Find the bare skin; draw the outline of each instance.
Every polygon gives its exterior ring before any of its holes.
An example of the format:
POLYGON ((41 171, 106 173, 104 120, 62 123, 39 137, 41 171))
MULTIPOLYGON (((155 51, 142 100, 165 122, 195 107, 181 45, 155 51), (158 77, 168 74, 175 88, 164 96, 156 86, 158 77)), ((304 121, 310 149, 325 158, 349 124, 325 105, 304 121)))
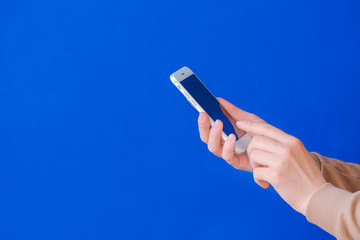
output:
POLYGON ((216 120, 214 125, 211 129, 209 116, 205 113, 200 113, 198 121, 200 137, 202 141, 208 144, 209 151, 222 158, 235 168, 241 170, 253 172, 254 179, 257 184, 264 188, 268 188, 271 183, 274 188, 285 201, 297 211, 305 215, 306 208, 311 195, 320 187, 326 183, 311 155, 306 149, 300 140, 267 123, 256 115, 243 111, 227 101, 221 98, 217 98, 220 103, 230 114, 236 121, 237 127, 245 131, 253 137, 246 152, 241 155, 235 153, 236 138, 233 134, 229 135, 228 139, 224 142, 221 137, 222 129, 222 121, 216 120))

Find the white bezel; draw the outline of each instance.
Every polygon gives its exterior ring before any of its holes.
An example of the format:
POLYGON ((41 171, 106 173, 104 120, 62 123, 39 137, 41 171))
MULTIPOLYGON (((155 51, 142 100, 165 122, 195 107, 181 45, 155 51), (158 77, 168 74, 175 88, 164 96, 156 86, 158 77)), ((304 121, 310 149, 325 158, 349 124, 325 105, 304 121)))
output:
MULTIPOLYGON (((205 112, 204 110, 191 95, 182 85, 181 82, 182 81, 190 76, 194 74, 195 75, 192 71, 192 70, 187 67, 184 67, 175 72, 176 73, 171 74, 170 79, 172 82, 179 90, 185 97, 195 109, 199 112, 205 112)), ((236 141, 236 145, 235 152, 238 154, 245 152, 251 140, 251 136, 246 133, 245 135, 240 138, 236 141)), ((227 138, 227 136, 223 131, 222 133, 222 138, 225 142, 227 138)), ((213 126, 214 122, 214 120, 210 117, 211 126, 213 126)))

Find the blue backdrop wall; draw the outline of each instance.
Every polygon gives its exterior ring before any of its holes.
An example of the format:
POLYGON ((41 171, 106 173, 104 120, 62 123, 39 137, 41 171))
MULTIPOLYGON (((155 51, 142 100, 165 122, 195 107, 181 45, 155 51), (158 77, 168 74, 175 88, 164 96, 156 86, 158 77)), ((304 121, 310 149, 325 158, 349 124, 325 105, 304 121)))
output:
POLYGON ((234 170, 221 159, 212 155, 200 140, 197 130, 197 113, 170 82, 169 74, 185 65, 191 67, 214 94, 229 100, 245 110, 255 113, 270 123, 301 139, 307 148, 327 156, 360 163, 359 115, 360 39, 360 5, 358 1, 281 1, 250 0, 236 1, 129 1, 93 0, 19 1, 1 0, 0 6, 0 239, 310 239, 332 239, 332 237, 308 222, 285 203, 273 189, 264 190, 255 184, 251 174, 234 170))

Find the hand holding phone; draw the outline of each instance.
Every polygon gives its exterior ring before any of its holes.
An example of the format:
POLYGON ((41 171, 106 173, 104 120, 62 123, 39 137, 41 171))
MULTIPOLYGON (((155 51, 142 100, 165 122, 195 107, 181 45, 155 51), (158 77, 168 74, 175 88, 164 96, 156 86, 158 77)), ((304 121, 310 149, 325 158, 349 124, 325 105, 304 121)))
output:
POLYGON ((247 147, 251 140, 251 137, 245 132, 237 127, 235 119, 228 112, 218 101, 213 95, 197 77, 188 67, 184 67, 171 75, 170 78, 173 83, 193 106, 200 112, 206 112, 209 116, 211 125, 213 125, 216 120, 221 120, 223 130, 221 135, 224 141, 227 139, 230 134, 234 134, 236 138, 235 151, 236 153, 240 154, 246 151, 247 147))
MULTIPOLYGON (((200 137, 203 142, 208 144, 208 150, 217 156, 222 158, 235 168, 241 170, 249 171, 251 172, 253 168, 250 163, 249 158, 246 151, 242 155, 234 154, 235 145, 230 136, 226 141, 222 141, 221 136, 222 126, 221 122, 219 128, 210 127, 210 121, 209 116, 205 113, 200 113, 198 120, 198 124, 200 137)), ((217 98, 221 105, 233 116, 235 121, 242 120, 251 121, 264 122, 262 119, 253 114, 243 111, 224 99, 220 98, 217 98)))
MULTIPOLYGON (((228 163, 236 169, 241 170, 252 172, 254 168, 262 166, 256 163, 251 163, 250 158, 247 151, 240 155, 234 153, 235 145, 230 136, 226 141, 222 141, 221 136, 222 126, 220 123, 220 128, 210 128, 210 121, 209 117, 205 112, 200 113, 198 121, 200 137, 202 141, 208 144, 208 149, 217 156, 223 158, 228 163)), ((235 121, 241 120, 257 122, 261 123, 265 123, 265 121, 255 115, 242 110, 238 108, 229 102, 221 98, 217 98, 221 105, 234 117, 235 121)), ((263 180, 257 179, 254 177, 255 182, 264 188, 269 188, 269 183, 263 180)), ((234 139, 234 136, 231 137, 234 139)))
MULTIPOLYGON (((209 150, 217 156, 222 158, 235 168, 241 170, 252 172, 254 167, 261 166, 257 164, 252 166, 246 150, 252 138, 245 132, 236 127, 236 122, 241 120, 265 123, 265 121, 255 115, 242 110, 238 108, 229 102, 221 98, 215 98, 199 79, 195 75, 189 68, 185 67, 170 75, 170 78, 173 83, 189 101, 193 107, 197 109, 200 113, 198 121, 200 137, 202 141, 208 144, 209 150), (214 120, 218 120, 214 126, 214 120)), ((269 187, 269 183, 262 180, 254 179, 258 184, 264 188, 269 187)))

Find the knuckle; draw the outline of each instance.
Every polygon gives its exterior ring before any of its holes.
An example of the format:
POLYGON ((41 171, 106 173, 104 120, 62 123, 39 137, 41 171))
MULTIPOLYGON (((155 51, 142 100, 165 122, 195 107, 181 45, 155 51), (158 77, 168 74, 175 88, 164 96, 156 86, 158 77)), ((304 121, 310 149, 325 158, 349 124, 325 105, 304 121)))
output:
POLYGON ((253 169, 253 173, 254 171, 257 167, 257 165, 252 161, 250 161, 251 168, 253 169))
POLYGON ((252 113, 249 113, 249 117, 251 117, 253 119, 258 118, 258 116, 252 113))
POLYGON ((254 154, 255 149, 254 149, 252 150, 248 153, 248 154, 250 161, 252 161, 254 154))
POLYGON ((258 141, 259 143, 260 137, 259 135, 254 135, 256 136, 253 136, 251 143, 256 144, 258 141))
POLYGON ((221 156, 224 160, 229 161, 231 160, 230 156, 225 152, 223 151, 221 155, 221 156))
POLYGON ((251 153, 256 149, 255 146, 254 142, 251 141, 250 144, 249 143, 247 150, 249 158, 251 154, 251 153))
POLYGON ((263 138, 261 135, 256 135, 252 136, 252 138, 250 142, 249 147, 251 145, 255 145, 259 143, 263 138))
POLYGON ((252 159, 256 159, 257 155, 258 157, 259 151, 260 150, 254 149, 250 152, 249 157, 252 161, 252 159))
POLYGON ((208 143, 208 147, 209 151, 218 156, 218 151, 219 147, 216 146, 211 144, 210 146, 208 143))
POLYGON ((272 174, 271 178, 272 180, 272 184, 275 185, 275 186, 280 184, 281 179, 281 175, 279 171, 274 171, 272 174))
POLYGON ((214 149, 212 145, 208 144, 208 150, 213 153, 214 153, 214 149))
POLYGON ((262 186, 260 184, 260 180, 254 177, 254 181, 257 185, 262 186))
POLYGON ((211 136, 215 136, 217 132, 216 133, 217 129, 213 128, 211 128, 209 136, 210 135, 211 136))
POLYGON ((258 174, 258 170, 259 169, 255 168, 253 170, 253 177, 256 178, 257 178, 258 174))
POLYGON ((296 147, 298 147, 303 143, 300 141, 301 140, 295 137, 292 137, 290 141, 291 146, 296 147))
POLYGON ((232 148, 225 143, 223 146, 222 152, 221 154, 222 158, 228 161, 229 159, 230 161, 233 156, 233 152, 232 148))
POLYGON ((281 148, 281 155, 285 157, 286 158, 290 156, 291 156, 292 152, 292 148, 291 147, 287 145, 283 145, 281 148))
POLYGON ((208 126, 207 122, 205 121, 201 121, 199 117, 198 122, 198 126, 202 128, 204 128, 208 126))
POLYGON ((253 142, 251 141, 248 146, 247 149, 248 156, 249 156, 253 148, 253 142))
POLYGON ((274 169, 274 171, 280 171, 281 167, 285 164, 279 161, 275 161, 272 165, 272 169, 274 169))
POLYGON ((267 131, 271 129, 271 125, 267 123, 263 123, 263 128, 264 126, 265 131, 267 131))

